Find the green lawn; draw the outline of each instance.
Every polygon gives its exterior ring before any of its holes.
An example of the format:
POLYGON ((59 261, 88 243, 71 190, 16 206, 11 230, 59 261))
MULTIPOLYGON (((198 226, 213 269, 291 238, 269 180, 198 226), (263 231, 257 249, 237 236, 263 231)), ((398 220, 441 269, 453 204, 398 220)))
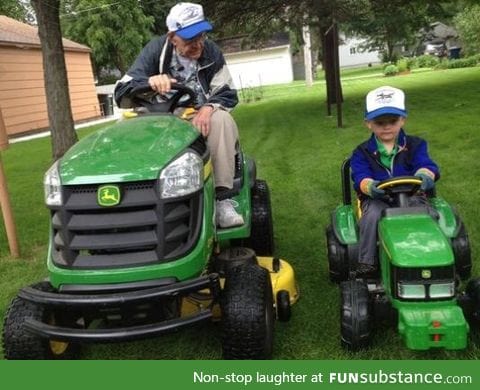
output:
MULTIPOLYGON (((324 83, 319 82, 309 89, 297 82, 290 85, 264 88, 263 100, 241 105, 233 112, 239 124, 243 149, 257 161, 258 177, 268 180, 271 191, 278 256, 288 260, 295 268, 302 297, 294 308, 291 322, 276 324, 274 359, 479 359, 480 349, 472 343, 465 352, 434 351, 423 353, 407 351, 395 330, 382 328, 378 331, 370 349, 354 354, 341 350, 339 339, 339 290, 328 278, 324 230, 329 221, 330 213, 341 200, 340 179, 340 164, 356 145, 370 135, 363 125, 364 96, 370 89, 387 84, 406 90, 409 115, 406 132, 428 138, 430 154, 441 166, 442 177, 438 184, 438 193, 456 206, 468 229, 474 260, 474 274, 480 274, 479 252, 480 226, 478 215, 480 164, 478 156, 480 137, 478 122, 480 91, 480 71, 479 67, 454 70, 430 71, 388 78, 366 72, 365 77, 348 77, 343 81, 344 103, 344 128, 336 128, 336 116, 326 117, 324 83)), ((4 230, 0 228, 0 317, 4 315, 7 304, 19 288, 46 276, 44 263, 47 249, 48 216, 43 204, 42 175, 49 165, 49 139, 41 139, 12 145, 3 155, 23 254, 21 260, 9 259, 4 230)), ((217 326, 209 324, 174 334, 140 342, 111 345, 85 346, 82 358, 89 359, 220 359, 220 346, 217 326)))

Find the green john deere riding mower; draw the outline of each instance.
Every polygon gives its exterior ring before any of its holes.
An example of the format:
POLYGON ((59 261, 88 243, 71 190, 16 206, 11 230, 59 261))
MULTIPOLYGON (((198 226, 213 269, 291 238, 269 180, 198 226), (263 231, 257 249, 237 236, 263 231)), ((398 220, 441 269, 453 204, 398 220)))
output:
POLYGON ((414 350, 425 350, 433 348, 458 349, 466 348, 468 331, 480 329, 480 279, 472 279, 468 283, 465 291, 460 291, 460 281, 469 279, 472 267, 469 241, 463 222, 450 205, 434 193, 427 194, 431 207, 409 207, 408 198, 418 192, 422 181, 416 177, 398 177, 381 182, 378 187, 385 191, 391 206, 384 211, 378 226, 378 271, 357 279, 355 272, 358 256, 358 221, 361 216, 359 203, 352 205, 349 159, 342 164, 342 176, 343 204, 337 207, 332 215, 332 220, 326 231, 330 281, 340 283, 341 297, 341 342, 343 347, 355 351, 369 346, 376 324, 395 324, 407 347, 414 350))
POLYGON ((216 197, 210 156, 204 139, 189 122, 171 114, 176 108, 188 106, 193 97, 193 91, 181 85, 174 85, 175 93, 166 101, 162 101, 146 86, 133 91, 131 97, 136 107, 125 119, 86 137, 75 145, 49 169, 45 176, 46 203, 51 213, 50 243, 47 261, 49 279, 22 289, 9 307, 4 321, 3 342, 5 357, 9 359, 69 359, 77 357, 81 343, 114 342, 152 337, 203 321, 218 320, 224 359, 266 359, 272 355, 274 320, 287 321, 290 317, 290 307, 298 298, 293 270, 287 262, 273 256, 274 242, 269 192, 266 182, 256 179, 255 162, 239 151, 236 157, 234 188, 228 195, 238 202, 238 210, 245 219, 244 225, 226 229, 217 228, 215 222, 216 197))

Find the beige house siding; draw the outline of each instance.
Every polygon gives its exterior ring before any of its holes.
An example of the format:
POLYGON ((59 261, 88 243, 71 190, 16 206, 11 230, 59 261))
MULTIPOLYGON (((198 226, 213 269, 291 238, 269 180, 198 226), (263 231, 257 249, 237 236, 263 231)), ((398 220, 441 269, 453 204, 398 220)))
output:
MULTIPOLYGON (((22 133, 45 129, 49 127, 43 75, 42 54, 40 48, 23 48, 0 46, 0 103, 8 135, 16 135, 22 133)), ((96 93, 89 53, 83 52, 66 51, 65 55, 73 118, 75 122, 97 117, 101 115, 100 109, 96 93)))

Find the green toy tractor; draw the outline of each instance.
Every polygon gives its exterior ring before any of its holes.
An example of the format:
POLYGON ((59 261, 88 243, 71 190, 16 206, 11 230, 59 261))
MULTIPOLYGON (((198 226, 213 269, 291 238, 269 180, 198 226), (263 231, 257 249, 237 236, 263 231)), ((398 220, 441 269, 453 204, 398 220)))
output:
POLYGON ((298 298, 293 270, 286 261, 273 257, 274 241, 269 192, 266 182, 256 179, 255 162, 239 151, 236 157, 234 188, 228 195, 238 202, 238 210, 244 217, 244 225, 226 229, 217 228, 215 222, 216 197, 210 156, 204 139, 189 122, 171 114, 176 108, 188 106, 193 97, 193 91, 181 85, 174 85, 175 93, 166 101, 160 101, 148 85, 131 92, 131 96, 136 108, 124 119, 81 140, 47 171, 45 178, 46 203, 51 213, 50 242, 47 261, 49 279, 22 289, 12 302, 5 316, 3 335, 4 354, 7 359, 71 359, 77 357, 82 343, 114 342, 153 337, 203 321, 216 320, 220 323, 223 357, 227 359, 264 359, 272 357, 274 319, 285 321, 290 318, 290 307, 298 298))
POLYGON ((478 328, 480 316, 480 279, 470 280, 464 293, 459 291, 460 280, 469 279, 471 272, 471 259, 469 242, 465 227, 459 216, 446 201, 432 193, 428 197, 432 210, 425 207, 410 207, 407 200, 419 190, 422 181, 416 177, 399 177, 380 182, 379 188, 384 189, 393 206, 384 211, 378 227, 378 272, 357 279, 354 272, 358 257, 358 221, 361 216, 359 204, 352 205, 349 159, 342 164, 343 204, 337 207, 332 215, 332 221, 326 231, 330 281, 340 282, 341 298, 341 343, 345 348, 355 351, 368 346, 375 326, 383 322, 395 324, 407 347, 414 350, 425 350, 433 348, 462 349, 467 346, 467 337, 470 327, 478 328))

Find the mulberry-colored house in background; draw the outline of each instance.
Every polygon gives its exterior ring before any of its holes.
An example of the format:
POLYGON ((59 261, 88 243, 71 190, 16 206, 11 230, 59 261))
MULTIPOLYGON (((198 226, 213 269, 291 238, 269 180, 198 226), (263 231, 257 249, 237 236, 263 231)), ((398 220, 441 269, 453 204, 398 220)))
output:
MULTIPOLYGON (((8 135, 14 136, 48 129, 49 125, 45 92, 41 46, 36 28, 0 14, 0 106, 8 135)), ((88 47, 69 40, 63 39, 73 118, 75 123, 102 116, 96 91, 90 56, 91 51, 88 47)))

